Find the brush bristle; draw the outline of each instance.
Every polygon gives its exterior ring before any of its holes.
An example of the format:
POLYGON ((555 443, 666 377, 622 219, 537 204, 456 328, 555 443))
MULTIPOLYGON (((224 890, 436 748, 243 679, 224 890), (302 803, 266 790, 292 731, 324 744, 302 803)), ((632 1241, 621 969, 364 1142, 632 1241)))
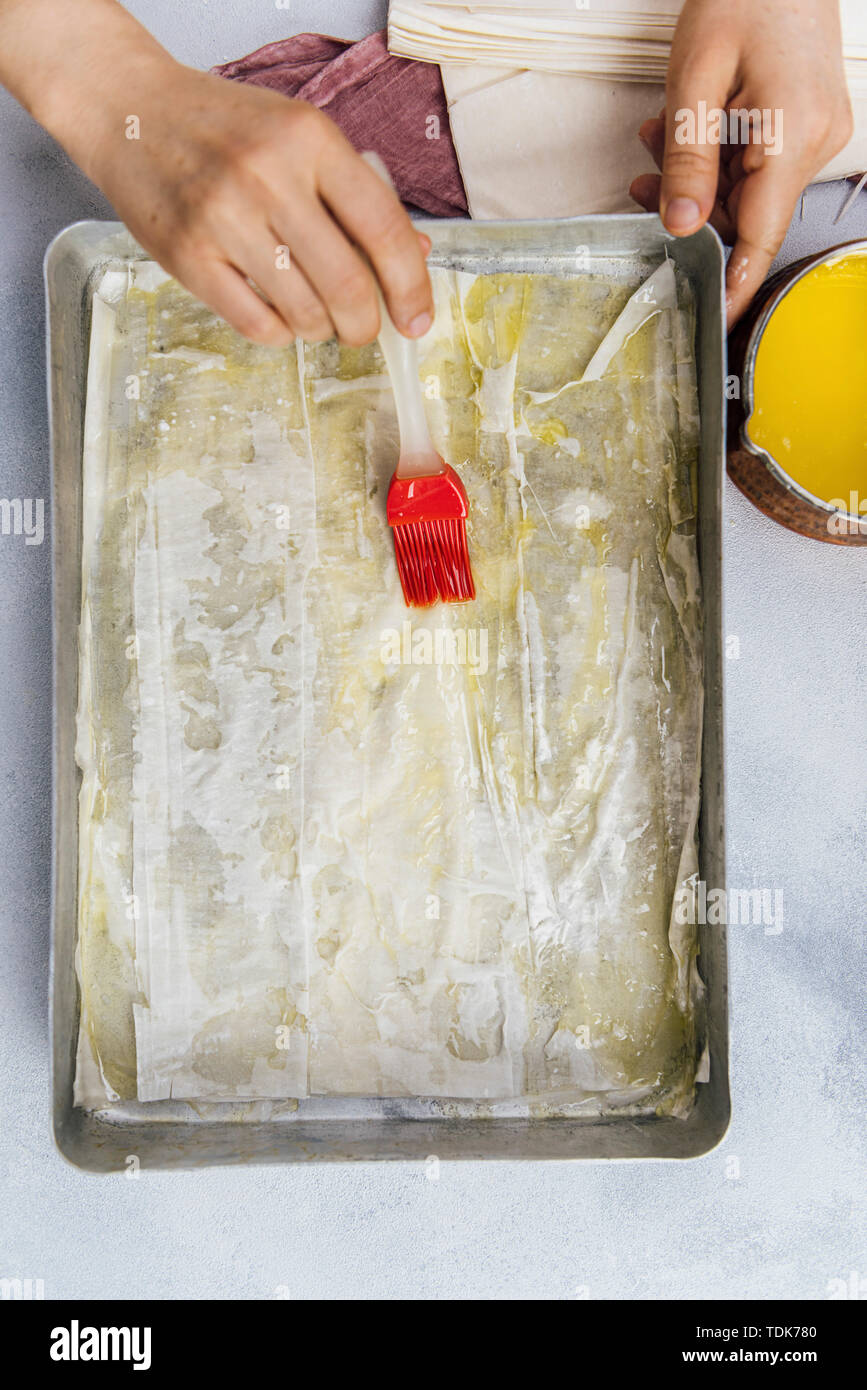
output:
POLYGON ((475 593, 466 538, 466 521, 462 519, 423 521, 394 525, 393 531, 397 564, 405 601, 408 606, 428 607, 440 599, 446 602, 462 602, 474 599, 475 593))

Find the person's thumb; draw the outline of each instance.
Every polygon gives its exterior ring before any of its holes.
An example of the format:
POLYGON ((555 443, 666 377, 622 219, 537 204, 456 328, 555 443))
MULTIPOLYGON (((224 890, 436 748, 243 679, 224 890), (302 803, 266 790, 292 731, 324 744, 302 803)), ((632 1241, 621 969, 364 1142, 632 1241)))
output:
POLYGON ((703 225, 711 214, 717 194, 720 152, 719 136, 721 128, 714 115, 725 108, 732 73, 716 57, 713 63, 698 64, 691 58, 681 62, 675 46, 669 68, 666 92, 666 132, 660 196, 660 216, 667 230, 676 235, 689 235, 703 225))

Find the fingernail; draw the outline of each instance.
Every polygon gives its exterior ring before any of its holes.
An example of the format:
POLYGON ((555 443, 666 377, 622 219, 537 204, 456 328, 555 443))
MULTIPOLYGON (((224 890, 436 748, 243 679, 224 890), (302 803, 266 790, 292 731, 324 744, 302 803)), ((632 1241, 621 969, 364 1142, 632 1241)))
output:
POLYGON ((416 338, 425 334, 430 329, 433 320, 430 313, 426 311, 413 318, 407 326, 407 332, 410 337, 416 338))
POLYGON ((694 225, 701 218, 701 211, 696 201, 690 198, 680 197, 675 197, 668 202, 663 219, 664 224, 671 230, 684 230, 694 225))

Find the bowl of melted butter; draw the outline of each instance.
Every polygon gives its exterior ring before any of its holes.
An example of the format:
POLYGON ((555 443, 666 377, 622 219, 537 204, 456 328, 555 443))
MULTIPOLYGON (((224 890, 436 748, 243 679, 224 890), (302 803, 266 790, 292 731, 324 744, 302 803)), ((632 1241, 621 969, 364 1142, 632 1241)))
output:
POLYGON ((745 322, 731 335, 730 352, 741 391, 730 404, 729 472, 736 483, 763 512, 802 534, 834 543, 867 544, 867 241, 842 245, 789 267, 769 281, 745 322))

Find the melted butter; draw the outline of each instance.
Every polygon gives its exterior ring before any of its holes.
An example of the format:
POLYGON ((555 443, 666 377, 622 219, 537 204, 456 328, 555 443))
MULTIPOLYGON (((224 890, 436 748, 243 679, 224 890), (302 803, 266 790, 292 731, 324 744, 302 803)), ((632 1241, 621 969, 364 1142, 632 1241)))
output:
POLYGON ((848 511, 852 492, 859 500, 867 497, 867 254, 860 253, 815 266, 793 284, 774 311, 762 335, 755 363, 754 408, 746 429, 754 443, 765 449, 796 482, 821 500, 842 502, 848 511))

